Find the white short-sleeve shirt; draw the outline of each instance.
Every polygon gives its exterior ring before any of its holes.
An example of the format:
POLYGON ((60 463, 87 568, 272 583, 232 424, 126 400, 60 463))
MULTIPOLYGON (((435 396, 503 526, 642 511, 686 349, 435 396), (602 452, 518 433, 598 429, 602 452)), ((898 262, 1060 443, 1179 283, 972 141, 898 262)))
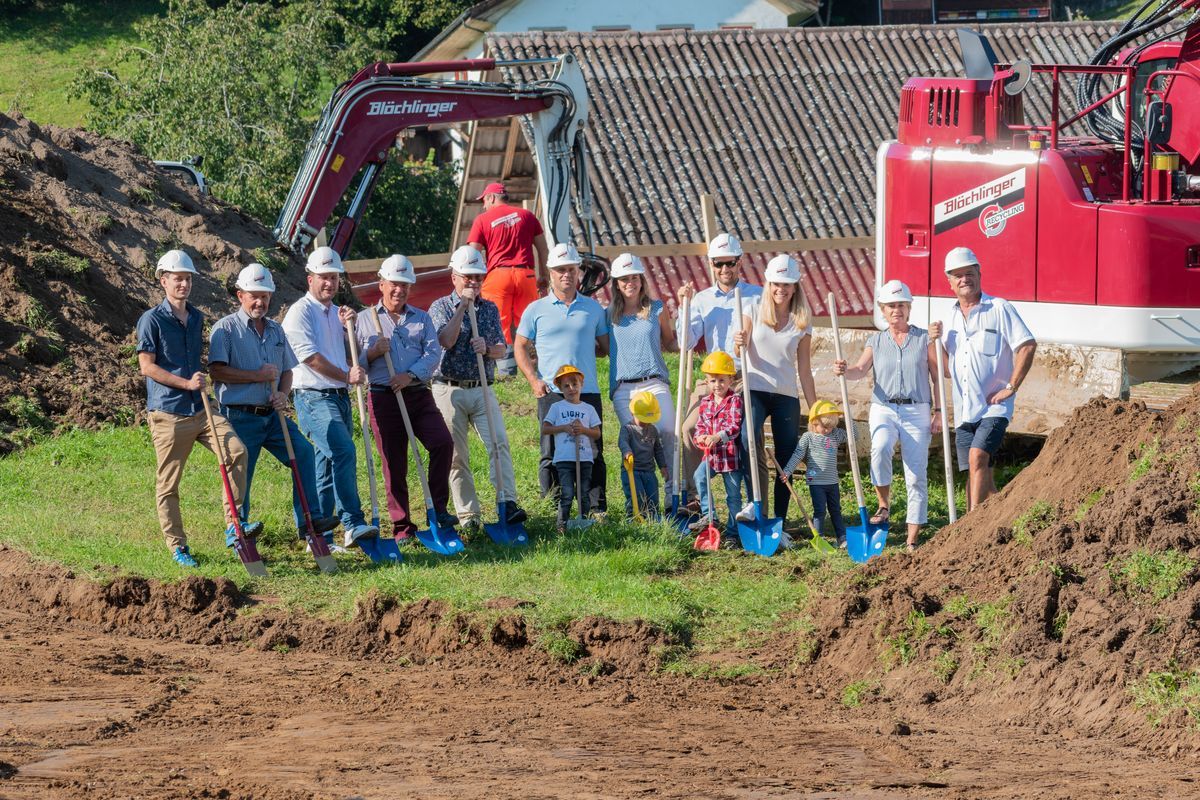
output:
POLYGON ((289 308, 282 324, 289 343, 299 363, 293 371, 293 389, 316 389, 347 388, 347 383, 333 380, 303 363, 314 354, 319 354, 341 370, 348 370, 349 366, 346 354, 346 334, 338 315, 339 307, 332 304, 327 307, 307 292, 289 308))
MULTIPOLYGON (((553 404, 549 409, 544 421, 555 426, 566 425, 578 419, 585 428, 594 428, 601 425, 601 419, 593 407, 587 403, 571 403, 564 398, 553 404)), ((575 462, 575 438, 567 432, 554 434, 554 463, 575 462)), ((592 462, 595 458, 592 440, 588 436, 578 435, 579 458, 581 462, 592 462)))
POLYGON ((797 371, 797 355, 800 342, 813 331, 811 325, 800 330, 790 316, 783 330, 776 331, 769 326, 761 323, 761 304, 756 304, 747 314, 753 322, 749 366, 746 372, 748 384, 751 390, 768 392, 798 398, 800 394, 797 371))
POLYGON ((1001 403, 989 404, 986 398, 1009 383, 1013 374, 1014 350, 1035 339, 1012 304, 1005 300, 982 293, 980 303, 972 308, 965 319, 957 302, 945 324, 945 346, 949 355, 954 395, 956 423, 975 423, 986 417, 1002 417, 1012 420, 1015 396, 1001 403))

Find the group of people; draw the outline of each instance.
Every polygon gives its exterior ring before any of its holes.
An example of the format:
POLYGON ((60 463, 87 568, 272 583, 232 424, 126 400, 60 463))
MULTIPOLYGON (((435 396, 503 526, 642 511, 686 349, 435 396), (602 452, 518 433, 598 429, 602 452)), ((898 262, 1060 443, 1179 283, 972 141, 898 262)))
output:
MULTIPOLYGON (((344 268, 336 251, 320 246, 306 260, 308 292, 287 310, 282 326, 267 317, 275 286, 269 270, 253 263, 237 276, 238 309, 211 327, 208 374, 200 367, 202 316, 187 300, 196 271, 188 254, 174 249, 159 260, 157 270, 166 298, 138 321, 138 359, 147 382, 148 420, 157 456, 157 506, 165 540, 177 562, 194 567, 179 511, 178 486, 192 444, 223 444, 232 490, 226 544, 236 541, 235 517, 247 537, 262 531, 249 517, 250 483, 262 448, 289 465, 285 425, 295 454, 294 516, 301 539, 305 533, 303 491, 317 534, 344 528, 343 546, 381 533, 365 516, 359 494, 350 398, 352 386, 369 388, 369 418, 382 462, 392 537, 404 542, 417 532, 407 492, 409 429, 428 453, 428 484, 437 526, 468 531, 481 527, 481 509, 468 457, 470 428, 483 439, 501 513, 511 525, 528 518, 517 499, 511 452, 492 384, 511 358, 533 391, 541 424, 540 492, 558 497, 558 527, 564 529, 577 499, 579 516, 608 514, 603 417, 597 358, 609 357, 608 397, 617 416, 627 514, 659 515, 661 473, 667 497, 692 496, 682 514, 713 517, 712 475, 724 482, 728 511, 726 533, 755 510, 741 499, 752 468, 769 492, 774 517, 786 518, 791 491, 784 482, 803 464, 818 527, 828 512, 839 543, 844 543, 836 454, 846 439, 837 405, 817 397, 811 367, 811 316, 796 259, 782 254, 769 261, 763 288, 743 280, 743 251, 736 237, 722 232, 707 247, 714 285, 699 291, 690 282, 678 290, 682 313, 673 321, 662 301, 652 298, 645 267, 637 256, 624 253, 612 263, 609 307, 579 292, 581 256, 568 242, 548 248, 535 216, 509 205, 502 184, 491 184, 468 243, 450 256, 451 291, 424 311, 407 303, 416 276, 409 258, 393 254, 379 269, 380 302, 359 312, 333 303, 344 268), (708 352, 695 387, 676 411, 664 351, 689 352, 703 340, 708 352), (783 469, 770 484, 762 433, 768 419, 783 469), (220 412, 206 418, 201 397, 212 380, 220 412), (747 426, 753 426, 758 453, 749 454, 747 426), (802 392, 809 430, 801 434, 802 392), (675 474, 671 457, 678 447, 681 470, 675 474), (290 397, 297 422, 284 415, 290 397)), ((943 339, 959 412, 956 434, 959 468, 969 472, 969 506, 995 492, 990 465, 1013 411, 1013 397, 1032 363, 1035 341, 1010 304, 981 292, 979 259, 959 247, 946 258, 945 272, 958 301, 950 318, 925 330, 909 323, 913 295, 899 280, 879 286, 876 298, 888 329, 874 333, 856 364, 834 361, 833 372, 853 380, 873 376, 871 475, 878 501, 874 521, 889 519, 893 455, 899 443, 907 485, 908 546, 912 548, 927 517, 926 465, 931 432, 937 430, 935 339, 943 339)))

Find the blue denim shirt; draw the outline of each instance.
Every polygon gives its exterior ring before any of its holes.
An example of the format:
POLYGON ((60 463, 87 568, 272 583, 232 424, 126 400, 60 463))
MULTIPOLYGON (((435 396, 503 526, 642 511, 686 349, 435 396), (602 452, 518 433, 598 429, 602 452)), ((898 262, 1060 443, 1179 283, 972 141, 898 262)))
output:
MULTIPOLYGON (((203 316, 195 307, 187 304, 187 322, 186 326, 175 316, 168 301, 164 299, 162 303, 144 312, 137 324, 137 351, 153 354, 157 365, 172 374, 187 379, 201 369, 202 335, 203 316)), ((161 411, 184 416, 193 416, 203 409, 200 392, 169 387, 146 377, 147 411, 161 411)))
MULTIPOLYGON (((478 369, 476 355, 470 346, 471 330, 469 313, 465 313, 458 338, 452 347, 445 349, 435 377, 459 381, 478 380, 478 369)), ((480 297, 476 302, 476 313, 479 332, 489 347, 505 342, 497 306, 492 302, 480 297)), ((456 291, 437 300, 430 306, 429 313, 438 334, 446 327, 462 302, 456 291)), ((484 361, 488 383, 494 381, 494 361, 485 356, 484 361)))
MULTIPOLYGON (((280 323, 265 318, 265 328, 261 337, 244 310, 240 309, 235 313, 224 317, 214 325, 210 335, 209 364, 225 364, 234 369, 254 371, 269 363, 279 369, 280 375, 293 369, 298 364, 280 323)), ((214 390, 218 401, 223 405, 268 405, 271 390, 267 383, 232 383, 214 382, 214 390)))
MULTIPOLYGON (((395 374, 411 373, 419 383, 428 383, 442 355, 442 349, 437 339, 433 324, 428 313, 405 303, 398 322, 394 323, 381 301, 375 305, 383 335, 389 339, 391 360, 395 374)), ((361 356, 379 340, 371 317, 372 312, 369 306, 358 313, 356 321, 356 332, 361 356)), ((370 384, 377 386, 388 386, 389 379, 386 359, 381 356, 370 362, 368 369, 370 384)))

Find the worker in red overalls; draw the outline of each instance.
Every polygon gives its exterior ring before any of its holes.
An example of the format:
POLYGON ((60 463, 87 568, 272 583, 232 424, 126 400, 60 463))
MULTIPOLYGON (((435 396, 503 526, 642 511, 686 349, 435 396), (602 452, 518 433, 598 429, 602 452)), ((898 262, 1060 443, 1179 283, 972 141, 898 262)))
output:
POLYGON ((509 197, 503 183, 493 182, 486 187, 478 199, 482 201, 485 211, 475 219, 468 237, 468 244, 486 254, 487 275, 482 285, 482 296, 497 305, 507 346, 505 357, 496 361, 497 376, 515 375, 516 365, 512 348, 514 332, 526 307, 548 286, 548 277, 545 273, 548 256, 548 249, 542 226, 534 214, 525 209, 508 204, 509 197))

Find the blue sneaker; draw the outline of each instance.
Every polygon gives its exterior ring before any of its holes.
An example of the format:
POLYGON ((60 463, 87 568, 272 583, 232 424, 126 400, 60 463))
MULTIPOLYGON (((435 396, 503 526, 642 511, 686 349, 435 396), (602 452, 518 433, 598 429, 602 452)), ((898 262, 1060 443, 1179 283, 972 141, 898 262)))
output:
POLYGON ((173 560, 181 566, 189 568, 198 568, 198 563, 191 554, 187 546, 183 546, 175 549, 173 555, 173 560))
MULTIPOLYGON (((263 523, 256 521, 254 522, 243 522, 241 525, 243 533, 248 539, 256 539, 261 533, 263 529, 263 523)), ((226 532, 226 547, 233 547, 236 542, 236 529, 231 522, 227 527, 226 532)))

